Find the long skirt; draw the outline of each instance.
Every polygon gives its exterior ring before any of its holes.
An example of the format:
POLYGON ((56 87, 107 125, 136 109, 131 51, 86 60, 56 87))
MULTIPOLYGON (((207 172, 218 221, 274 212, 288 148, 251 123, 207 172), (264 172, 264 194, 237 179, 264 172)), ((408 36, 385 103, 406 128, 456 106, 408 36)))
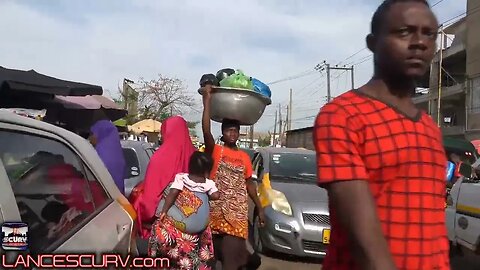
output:
POLYGON ((171 219, 167 215, 162 223, 158 218, 152 226, 152 231, 149 239, 148 252, 150 257, 154 257, 169 258, 169 265, 168 269, 203 270, 210 270, 214 259, 212 236, 211 231, 209 227, 201 233, 197 234, 189 234, 182 232, 175 227, 171 219))

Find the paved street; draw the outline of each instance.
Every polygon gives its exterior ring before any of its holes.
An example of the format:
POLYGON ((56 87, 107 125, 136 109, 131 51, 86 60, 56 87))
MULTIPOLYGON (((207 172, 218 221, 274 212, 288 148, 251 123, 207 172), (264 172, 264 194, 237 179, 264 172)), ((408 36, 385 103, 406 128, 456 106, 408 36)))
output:
MULTIPOLYGON (((258 269, 263 270, 277 270, 285 269, 302 270, 306 270, 321 269, 321 261, 317 261, 308 259, 300 258, 293 258, 278 254, 267 257, 262 255, 262 266, 258 269)), ((467 257, 457 257, 452 260, 452 270, 476 270, 480 269, 480 257, 474 258, 466 256, 467 257)))
POLYGON ((276 270, 284 269, 305 270, 317 270, 321 269, 321 260, 308 259, 304 258, 295 258, 286 256, 279 254, 273 254, 268 256, 262 256, 262 264, 259 270, 276 270))
MULTIPOLYGON (((262 255, 262 264, 259 270, 290 270, 288 269, 297 270, 321 270, 321 260, 318 260, 306 258, 299 258, 288 256, 281 254, 269 254, 269 256, 262 255)), ((463 257, 456 257, 452 259, 452 270, 476 270, 480 269, 480 256, 475 257, 469 256, 463 257)), ((144 253, 146 250, 146 243, 139 243, 139 247, 144 253)), ((219 266, 218 269, 222 269, 219 266)), ((251 250, 251 247, 248 248, 251 250)))

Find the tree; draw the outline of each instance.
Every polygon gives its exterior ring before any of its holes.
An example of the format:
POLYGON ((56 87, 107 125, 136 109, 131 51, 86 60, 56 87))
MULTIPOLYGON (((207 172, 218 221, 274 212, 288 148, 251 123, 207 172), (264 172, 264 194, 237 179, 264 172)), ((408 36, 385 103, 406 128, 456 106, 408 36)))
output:
POLYGON ((140 83, 141 87, 137 89, 138 93, 138 98, 140 118, 144 119, 149 118, 161 121, 173 115, 180 115, 184 113, 186 109, 194 105, 194 100, 191 94, 187 93, 187 88, 182 80, 175 78, 169 78, 160 74, 159 74, 157 79, 148 80, 140 79, 140 83))
POLYGON ((187 121, 187 125, 189 129, 191 137, 192 136, 197 137, 196 127, 199 123, 199 121, 187 121))
POLYGON ((271 146, 270 145, 270 136, 268 135, 264 137, 259 137, 258 141, 258 145, 261 147, 271 146))

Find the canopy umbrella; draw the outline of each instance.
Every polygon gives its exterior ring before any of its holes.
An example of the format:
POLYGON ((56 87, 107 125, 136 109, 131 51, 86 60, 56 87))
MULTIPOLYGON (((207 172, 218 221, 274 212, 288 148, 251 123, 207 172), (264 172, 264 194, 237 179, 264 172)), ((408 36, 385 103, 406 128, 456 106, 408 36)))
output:
POLYGON ((114 125, 118 127, 123 127, 127 128, 127 120, 123 119, 125 118, 120 118, 122 119, 119 119, 115 121, 114 120, 114 125))
POLYGON ((101 86, 92 85, 83 83, 68 81, 41 74, 33 70, 26 71, 22 70, 8 69, 0 66, 0 94, 14 94, 17 92, 26 92, 24 91, 52 95, 74 96, 97 95, 103 95, 103 90, 101 86))
POLYGON ((160 133, 161 126, 161 122, 151 119, 147 119, 139 121, 131 126, 131 130, 135 133, 140 134, 144 132, 155 133, 160 133))
POLYGON ((122 118, 113 122, 113 123, 116 127, 118 131, 124 133, 128 133, 127 119, 122 118))
POLYGON ((95 95, 78 97, 74 96, 57 96, 47 105, 48 107, 46 117, 46 121, 51 122, 60 122, 65 124, 68 126, 83 129, 90 128, 95 122, 101 119, 108 119, 113 122, 125 116, 128 112, 107 97, 95 95))

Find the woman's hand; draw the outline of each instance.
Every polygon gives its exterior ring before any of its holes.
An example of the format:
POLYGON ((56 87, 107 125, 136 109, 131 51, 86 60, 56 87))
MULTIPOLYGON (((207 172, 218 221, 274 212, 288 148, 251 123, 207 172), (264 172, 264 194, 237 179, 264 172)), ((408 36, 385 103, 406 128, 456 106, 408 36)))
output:
POLYGON ((166 213, 164 212, 163 211, 160 215, 159 219, 161 219, 159 220, 163 222, 166 216, 166 213))
POLYGON ((204 91, 204 95, 208 96, 211 95, 212 91, 212 86, 211 84, 207 84, 206 86, 205 84, 204 91))
POLYGON ((209 102, 211 97, 212 89, 212 85, 208 84, 203 87, 204 88, 203 97, 204 104, 205 106, 205 102, 209 102))
POLYGON ((259 208, 258 212, 259 222, 260 227, 264 227, 265 225, 265 213, 263 208, 259 208))

